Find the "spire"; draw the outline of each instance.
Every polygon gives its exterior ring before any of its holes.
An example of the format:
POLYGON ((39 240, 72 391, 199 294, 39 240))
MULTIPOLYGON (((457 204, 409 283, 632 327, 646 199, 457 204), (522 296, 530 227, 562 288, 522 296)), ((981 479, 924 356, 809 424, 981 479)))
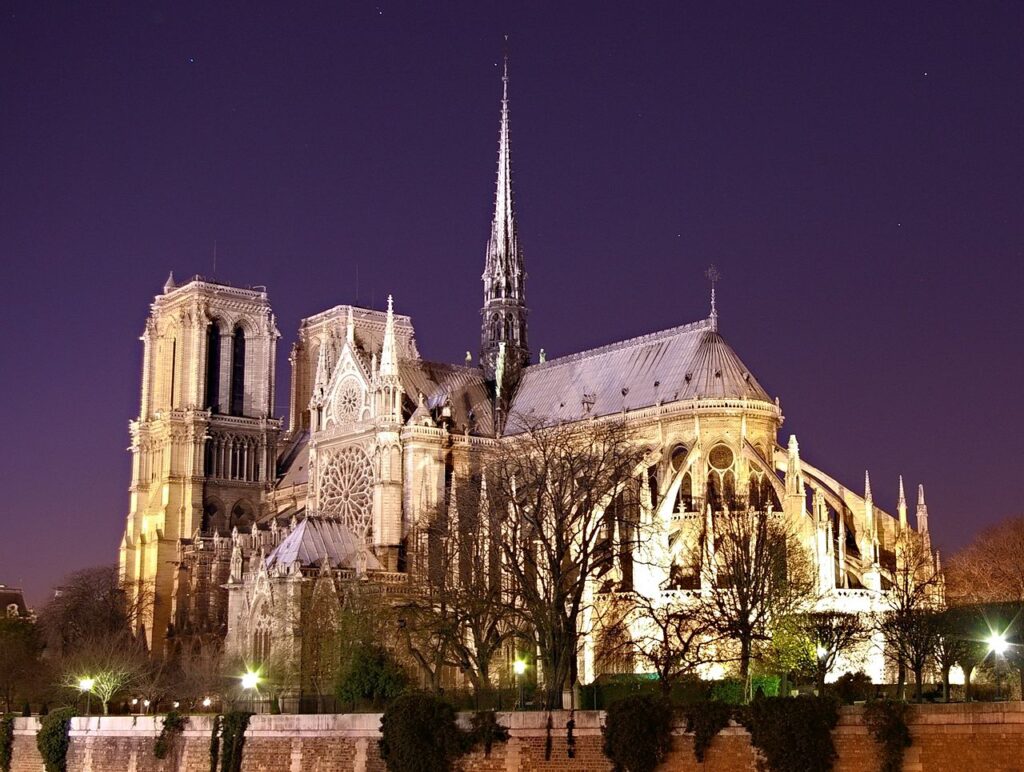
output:
POLYGON ((347 311, 346 330, 346 339, 350 349, 354 347, 355 342, 354 339, 354 328, 353 311, 351 306, 349 306, 347 311))
POLYGON ((798 441, 795 434, 791 434, 788 443, 788 459, 786 475, 786 481, 787 495, 804 496, 802 476, 802 468, 800 458, 798 441))
POLYGON ((525 294, 525 272, 523 256, 519 243, 515 218, 511 174, 508 95, 508 56, 504 58, 497 172, 494 212, 485 258, 485 267, 482 277, 484 292, 481 326, 481 364, 488 380, 494 380, 496 361, 500 342, 506 342, 508 349, 508 380, 516 382, 520 370, 530 361, 527 340, 525 294))
POLYGON ((164 294, 167 294, 174 290, 177 286, 174 279, 173 271, 171 271, 163 287, 164 294))
POLYGON ((918 490, 918 498, 916 508, 916 514, 917 530, 923 537, 925 545, 930 549, 930 538, 928 518, 928 510, 925 502, 924 485, 919 483, 918 490))
POLYGON ((329 381, 331 368, 330 353, 330 337, 326 335, 319 348, 316 371, 313 390, 313 402, 319 402, 324 399, 329 381))
POLYGON ((907 513, 907 506, 905 494, 903 477, 900 474, 899 479, 899 493, 897 507, 900 529, 902 531, 906 530, 908 524, 907 513))
POLYGON ((866 502, 872 502, 872 495, 870 479, 869 471, 865 470, 865 475, 864 498, 866 502))
POLYGON ((380 376, 397 376, 398 372, 393 307, 393 298, 389 294, 385 328, 379 370, 380 376))
POLYGON ((717 331, 718 327, 718 315, 716 301, 716 287, 717 281, 721 279, 721 275, 714 264, 708 267, 704 274, 711 284, 711 293, 709 321, 711 326, 711 329, 717 331))

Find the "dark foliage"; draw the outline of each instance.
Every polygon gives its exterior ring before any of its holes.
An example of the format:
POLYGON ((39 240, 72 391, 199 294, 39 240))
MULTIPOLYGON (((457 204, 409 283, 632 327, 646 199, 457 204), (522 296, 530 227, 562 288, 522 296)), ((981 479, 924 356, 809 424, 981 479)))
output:
POLYGON ((424 693, 409 693, 396 697, 386 708, 381 720, 380 752, 389 772, 449 772, 454 764, 470 747, 470 736, 457 726, 455 709, 448 703, 433 695, 424 693))
POLYGON ((827 688, 827 693, 831 693, 844 704, 852 704, 859 701, 865 701, 871 698, 875 692, 875 687, 869 676, 862 672, 855 673, 845 673, 827 688))
POLYGON ((795 698, 769 697, 756 700, 740 714, 743 722, 751 734, 751 741, 761 752, 764 757, 767 770, 771 772, 829 772, 837 755, 830 734, 838 719, 837 703, 831 698, 825 697, 800 696, 795 698))
POLYGON ((408 675, 392 654, 386 648, 369 644, 361 644, 356 647, 347 663, 343 667, 339 675, 336 692, 339 699, 352 703, 363 700, 379 705, 393 699, 406 690, 408 686, 408 675))
POLYGON ((881 761, 880 772, 901 772, 905 747, 911 746, 911 735, 905 718, 910 706, 903 702, 886 699, 870 702, 865 706, 864 719, 872 738, 880 745, 881 761))
POLYGON ((733 713, 733 707, 725 702, 707 701, 688 706, 685 711, 687 720, 686 731, 694 734, 694 753, 697 761, 703 763, 706 752, 716 735, 728 725, 733 713))
POLYGON ((667 757, 672 745, 673 711, 666 699, 644 695, 623 698, 609 705, 603 730, 604 739, 603 752, 613 763, 616 772, 651 772, 667 757))
POLYGON ((46 772, 66 772, 66 759, 69 743, 69 731, 71 719, 74 715, 74 708, 62 708, 51 712, 42 718, 36 738, 37 747, 42 758, 46 772))
POLYGON ((161 731, 154 743, 153 754, 158 759, 165 759, 177 739, 181 735, 188 720, 187 717, 175 711, 171 711, 163 717, 161 731))
POLYGON ((483 746, 485 757, 489 757, 494 743, 499 742, 503 743, 508 741, 509 737, 508 728, 498 723, 495 711, 479 711, 472 716, 470 738, 473 747, 483 746))
POLYGON ((9 715, 0 715, 0 772, 10 772, 13 752, 13 716, 9 715))
POLYGON ((217 715, 213 717, 209 750, 210 762, 210 772, 217 772, 220 753, 220 735, 222 720, 222 715, 217 715))
POLYGON ((242 763, 244 740, 244 735, 252 714, 244 711, 234 711, 221 716, 221 764, 220 769, 224 772, 240 772, 242 763))

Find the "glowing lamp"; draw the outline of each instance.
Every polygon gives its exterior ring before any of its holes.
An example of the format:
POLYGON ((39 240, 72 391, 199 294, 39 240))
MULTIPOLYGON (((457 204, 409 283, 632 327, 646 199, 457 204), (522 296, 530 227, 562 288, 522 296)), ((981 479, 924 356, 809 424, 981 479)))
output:
POLYGON ((212 705, 212 700, 208 697, 207 697, 203 699, 202 703, 203 707, 208 708, 212 705))
POLYGON ((78 685, 79 689, 83 692, 90 692, 93 688, 95 684, 95 679, 86 677, 79 680, 78 685))
POLYGON ((241 678, 241 684, 243 689, 253 689, 257 688, 260 678, 257 672, 247 671, 241 678))
POLYGON ((513 670, 516 675, 523 675, 526 670, 526 662, 522 660, 516 659, 513 664, 513 670))
POLYGON ((1008 644, 1004 636, 999 634, 992 634, 988 640, 988 645, 989 649, 999 655, 1004 654, 1008 648, 1008 644))

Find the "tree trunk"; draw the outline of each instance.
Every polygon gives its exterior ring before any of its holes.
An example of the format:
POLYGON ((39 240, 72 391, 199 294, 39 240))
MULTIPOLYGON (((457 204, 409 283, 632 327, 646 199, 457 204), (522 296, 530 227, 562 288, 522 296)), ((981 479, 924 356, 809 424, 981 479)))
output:
POLYGON ((963 666, 965 682, 965 701, 970 702, 973 698, 973 687, 971 679, 974 667, 969 665, 970 666, 963 666))
POLYGON ((817 677, 818 693, 819 696, 824 696, 825 692, 825 685, 827 670, 823 663, 819 663, 818 668, 818 679, 817 677))
POLYGON ((950 702, 951 691, 950 686, 950 675, 951 665, 944 665, 942 669, 943 685, 943 701, 947 703, 950 702))
POLYGON ((898 700, 905 700, 906 692, 905 688, 906 684, 906 667, 904 663, 900 661, 897 668, 897 692, 896 696, 898 700))
POLYGON ((915 668, 913 669, 915 681, 915 700, 917 703, 921 703, 923 699, 923 668, 915 668))
POLYGON ((740 678, 745 682, 747 681, 750 669, 751 649, 751 641, 746 637, 741 638, 740 667, 740 678))

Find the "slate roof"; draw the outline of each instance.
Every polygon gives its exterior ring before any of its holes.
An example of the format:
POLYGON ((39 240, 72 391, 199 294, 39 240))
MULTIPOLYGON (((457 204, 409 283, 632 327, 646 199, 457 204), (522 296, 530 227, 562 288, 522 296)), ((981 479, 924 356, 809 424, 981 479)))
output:
POLYGON ((549 420, 576 420, 585 415, 584 398, 594 403, 589 414, 599 416, 672 402, 697 398, 744 398, 771 401, 769 396, 708 319, 698 322, 623 341, 527 367, 511 404, 510 415, 529 416, 549 420))
POLYGON ((424 394, 427 407, 434 411, 439 408, 450 398, 453 409, 454 430, 461 433, 467 425, 473 435, 493 435, 493 407, 489 392, 483 376, 483 371, 479 368, 426 361, 421 359, 399 360, 399 371, 406 397, 415 405, 420 392, 424 394))
POLYGON ((23 592, 20 588, 15 588, 4 585, 0 585, 0 616, 7 616, 9 606, 13 606, 17 608, 18 615, 24 617, 28 616, 29 612, 24 599, 23 592))
MULTIPOLYGON (((266 565, 268 569, 278 565, 287 566, 297 561, 304 567, 317 566, 326 556, 332 568, 355 568, 355 559, 361 545, 360 540, 356 538, 346 526, 336 519, 316 516, 303 518, 296 526, 266 558, 266 565)), ((367 550, 367 570, 381 570, 383 565, 367 550)))

